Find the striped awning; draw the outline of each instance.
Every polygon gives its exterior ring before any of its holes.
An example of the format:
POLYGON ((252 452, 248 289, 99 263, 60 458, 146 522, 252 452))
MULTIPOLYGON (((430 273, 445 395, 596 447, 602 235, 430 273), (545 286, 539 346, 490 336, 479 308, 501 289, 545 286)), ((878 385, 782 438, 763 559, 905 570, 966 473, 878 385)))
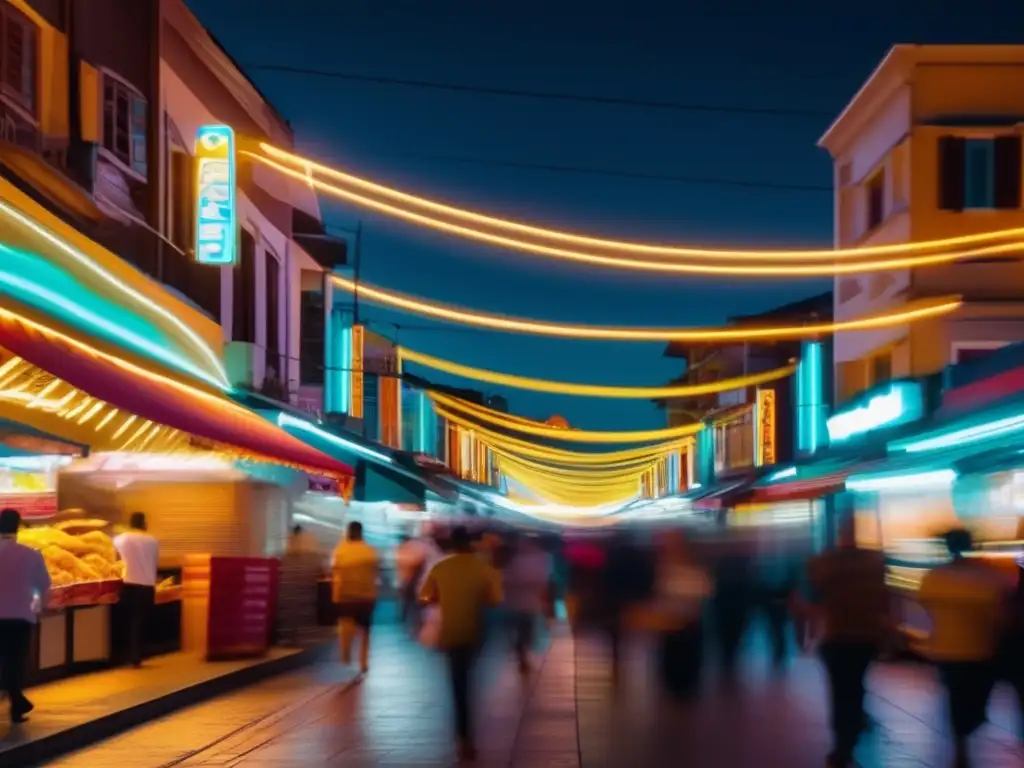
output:
POLYGON ((205 441, 238 449, 256 457, 300 467, 315 473, 342 476, 353 475, 349 465, 319 451, 218 392, 203 390, 149 370, 5 309, 0 309, 0 347, 90 395, 128 413, 181 431, 205 441))

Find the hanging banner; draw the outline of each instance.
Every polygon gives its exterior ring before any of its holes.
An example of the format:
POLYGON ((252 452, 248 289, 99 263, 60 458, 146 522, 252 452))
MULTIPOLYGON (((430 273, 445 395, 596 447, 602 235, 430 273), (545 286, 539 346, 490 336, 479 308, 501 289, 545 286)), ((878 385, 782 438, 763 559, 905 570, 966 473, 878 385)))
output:
POLYGON ((772 389, 757 389, 757 427, 758 431, 757 440, 758 451, 757 462, 758 466, 770 465, 776 463, 776 392, 772 389))
POLYGON ((354 325, 349 330, 351 341, 351 355, 350 390, 351 400, 349 414, 352 418, 362 419, 364 415, 364 376, 365 360, 364 347, 365 333, 363 325, 354 325))
POLYGON ((197 181, 196 188, 196 215, 195 258, 198 263, 213 265, 233 265, 237 258, 238 223, 236 209, 235 141, 232 127, 220 125, 199 127, 195 147, 197 181))

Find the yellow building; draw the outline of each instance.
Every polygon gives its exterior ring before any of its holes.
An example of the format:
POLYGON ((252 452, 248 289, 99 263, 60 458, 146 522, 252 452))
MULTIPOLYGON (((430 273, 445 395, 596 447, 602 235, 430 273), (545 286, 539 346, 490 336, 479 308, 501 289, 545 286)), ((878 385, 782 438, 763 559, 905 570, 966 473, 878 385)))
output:
MULTIPOLYGON (((1024 226, 1021 192, 1022 162, 1021 142, 1024 131, 1024 46, 954 45, 896 45, 889 53, 818 142, 834 160, 834 237, 836 248, 931 240, 1024 226)), ((834 308, 836 321, 894 308, 920 297, 962 295, 965 305, 952 316, 884 330, 838 334, 835 341, 837 403, 887 379, 930 374, 951 363, 967 359, 1024 338, 1024 264, 1017 255, 901 271, 835 277, 834 308)))

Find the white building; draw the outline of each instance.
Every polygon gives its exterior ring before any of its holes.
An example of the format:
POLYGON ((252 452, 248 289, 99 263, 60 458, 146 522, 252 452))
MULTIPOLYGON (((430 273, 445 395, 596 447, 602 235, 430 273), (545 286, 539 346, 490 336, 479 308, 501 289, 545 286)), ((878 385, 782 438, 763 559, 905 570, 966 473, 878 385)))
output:
MULTIPOLYGON (((241 229, 238 263, 232 267, 205 266, 212 282, 204 308, 221 324, 225 346, 225 360, 232 382, 314 410, 321 404, 303 400, 298 392, 305 376, 299 364, 304 350, 320 361, 312 360, 313 378, 322 380, 323 351, 303 344, 303 337, 323 339, 323 311, 305 311, 307 327, 303 329, 304 292, 319 295, 325 270, 344 262, 345 243, 329 239, 321 226, 319 208, 313 189, 240 157, 238 176, 238 213, 241 229)), ((194 216, 193 144, 199 126, 222 123, 233 127, 240 141, 262 140, 287 150, 294 146, 292 130, 180 0, 168 0, 161 4, 159 95, 162 119, 158 137, 162 167, 161 231, 184 252, 192 248, 194 216)))
MULTIPOLYGON (((1024 133, 1024 46, 935 46, 899 45, 893 48, 818 143, 834 160, 834 227, 836 248, 929 240, 1024 226, 1021 192, 1022 164, 1021 140, 1024 133)), ((835 347, 837 403, 887 379, 929 374, 949 364, 1024 338, 1024 264, 1017 255, 940 266, 874 274, 836 276, 834 290, 835 319, 841 320, 892 309, 921 297, 961 295, 966 301, 954 315, 909 326, 836 335, 835 347)))

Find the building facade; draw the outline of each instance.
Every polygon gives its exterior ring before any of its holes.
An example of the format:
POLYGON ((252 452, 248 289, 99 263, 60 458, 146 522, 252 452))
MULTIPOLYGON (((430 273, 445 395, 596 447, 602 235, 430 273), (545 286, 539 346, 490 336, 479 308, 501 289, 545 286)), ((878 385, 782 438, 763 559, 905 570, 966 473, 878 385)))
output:
MULTIPOLYGON (((834 239, 837 249, 933 240, 1024 226, 1021 192, 1022 162, 1021 140, 1024 133, 1024 46, 938 45, 900 45, 893 48, 818 143, 832 156, 834 167, 834 239)), ((1019 253, 944 265, 834 278, 835 318, 842 320, 898 308, 919 298, 953 295, 963 296, 964 304, 954 315, 906 326, 838 334, 835 340, 835 395, 840 403, 888 379, 926 375, 1024 338, 1024 266, 1019 253)))

